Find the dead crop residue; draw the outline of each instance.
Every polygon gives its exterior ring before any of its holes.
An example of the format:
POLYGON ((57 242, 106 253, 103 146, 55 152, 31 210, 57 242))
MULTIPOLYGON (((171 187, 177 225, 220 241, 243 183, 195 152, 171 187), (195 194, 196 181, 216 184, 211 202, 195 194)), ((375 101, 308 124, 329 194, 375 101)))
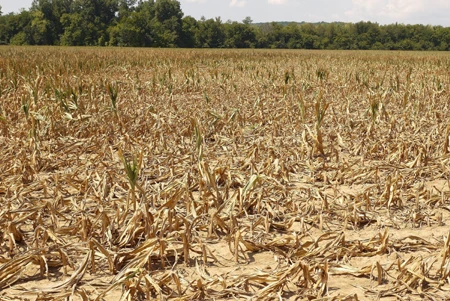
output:
POLYGON ((450 57, 445 53, 269 51, 255 50, 170 50, 91 48, 0 48, 0 300, 397 300, 439 300, 448 297, 450 277, 450 57))

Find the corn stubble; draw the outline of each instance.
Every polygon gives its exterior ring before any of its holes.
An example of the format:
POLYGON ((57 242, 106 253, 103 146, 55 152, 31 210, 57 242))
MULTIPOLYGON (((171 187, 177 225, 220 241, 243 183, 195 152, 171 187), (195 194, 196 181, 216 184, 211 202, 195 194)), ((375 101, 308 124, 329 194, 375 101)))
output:
POLYGON ((123 300, 285 300, 358 300, 391 297, 435 300, 446 296, 450 286, 450 233, 445 228, 450 207, 450 127, 449 110, 450 58, 445 54, 424 53, 271 51, 32 48, 0 48, 0 234, 0 299, 14 300, 32 297, 38 300, 107 300, 110 295, 119 291, 123 300), (266 270, 257 255, 274 258, 275 266, 266 270), (339 281, 352 278, 354 291, 342 290, 339 281), (45 279, 54 282, 49 285, 38 285, 45 279), (444 232, 432 236, 430 230, 444 232))

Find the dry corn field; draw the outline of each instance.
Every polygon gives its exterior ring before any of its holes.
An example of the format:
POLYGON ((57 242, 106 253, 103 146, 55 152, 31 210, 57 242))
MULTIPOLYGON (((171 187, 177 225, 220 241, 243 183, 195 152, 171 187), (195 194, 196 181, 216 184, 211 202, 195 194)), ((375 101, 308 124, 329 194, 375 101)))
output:
POLYGON ((25 48, 0 47, 0 300, 440 300, 450 297, 450 54, 444 53, 187 50, 71 48, 25 48))

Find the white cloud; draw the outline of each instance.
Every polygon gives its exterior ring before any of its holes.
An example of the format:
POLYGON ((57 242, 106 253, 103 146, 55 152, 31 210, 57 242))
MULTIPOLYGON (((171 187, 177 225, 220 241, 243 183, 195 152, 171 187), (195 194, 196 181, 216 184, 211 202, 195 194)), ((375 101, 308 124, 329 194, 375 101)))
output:
POLYGON ((208 1, 209 0, 186 0, 187 2, 194 3, 204 3, 208 1))
POLYGON ((246 6, 247 2, 248 1, 242 0, 231 0, 230 4, 228 5, 231 7, 242 7, 246 6))
POLYGON ((268 0, 268 2, 269 4, 280 5, 284 4, 288 1, 286 0, 268 0))
POLYGON ((346 15, 355 21, 359 20, 376 19, 381 18, 392 21, 407 22, 419 16, 425 17, 426 16, 430 17, 434 15, 440 16, 445 10, 447 14, 450 13, 450 2, 447 0, 352 0, 352 9, 345 12, 346 15))

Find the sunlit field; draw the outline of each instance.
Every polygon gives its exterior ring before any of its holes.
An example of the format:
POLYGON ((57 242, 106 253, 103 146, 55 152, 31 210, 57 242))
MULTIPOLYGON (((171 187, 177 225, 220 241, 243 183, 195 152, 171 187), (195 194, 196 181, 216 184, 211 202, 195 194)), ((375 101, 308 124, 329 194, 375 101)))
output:
POLYGON ((17 48, 6 46, 0 48, 0 300, 202 300, 435 300, 447 298, 450 285, 450 53, 439 52, 373 52, 237 50, 184 50, 100 48, 17 48))

